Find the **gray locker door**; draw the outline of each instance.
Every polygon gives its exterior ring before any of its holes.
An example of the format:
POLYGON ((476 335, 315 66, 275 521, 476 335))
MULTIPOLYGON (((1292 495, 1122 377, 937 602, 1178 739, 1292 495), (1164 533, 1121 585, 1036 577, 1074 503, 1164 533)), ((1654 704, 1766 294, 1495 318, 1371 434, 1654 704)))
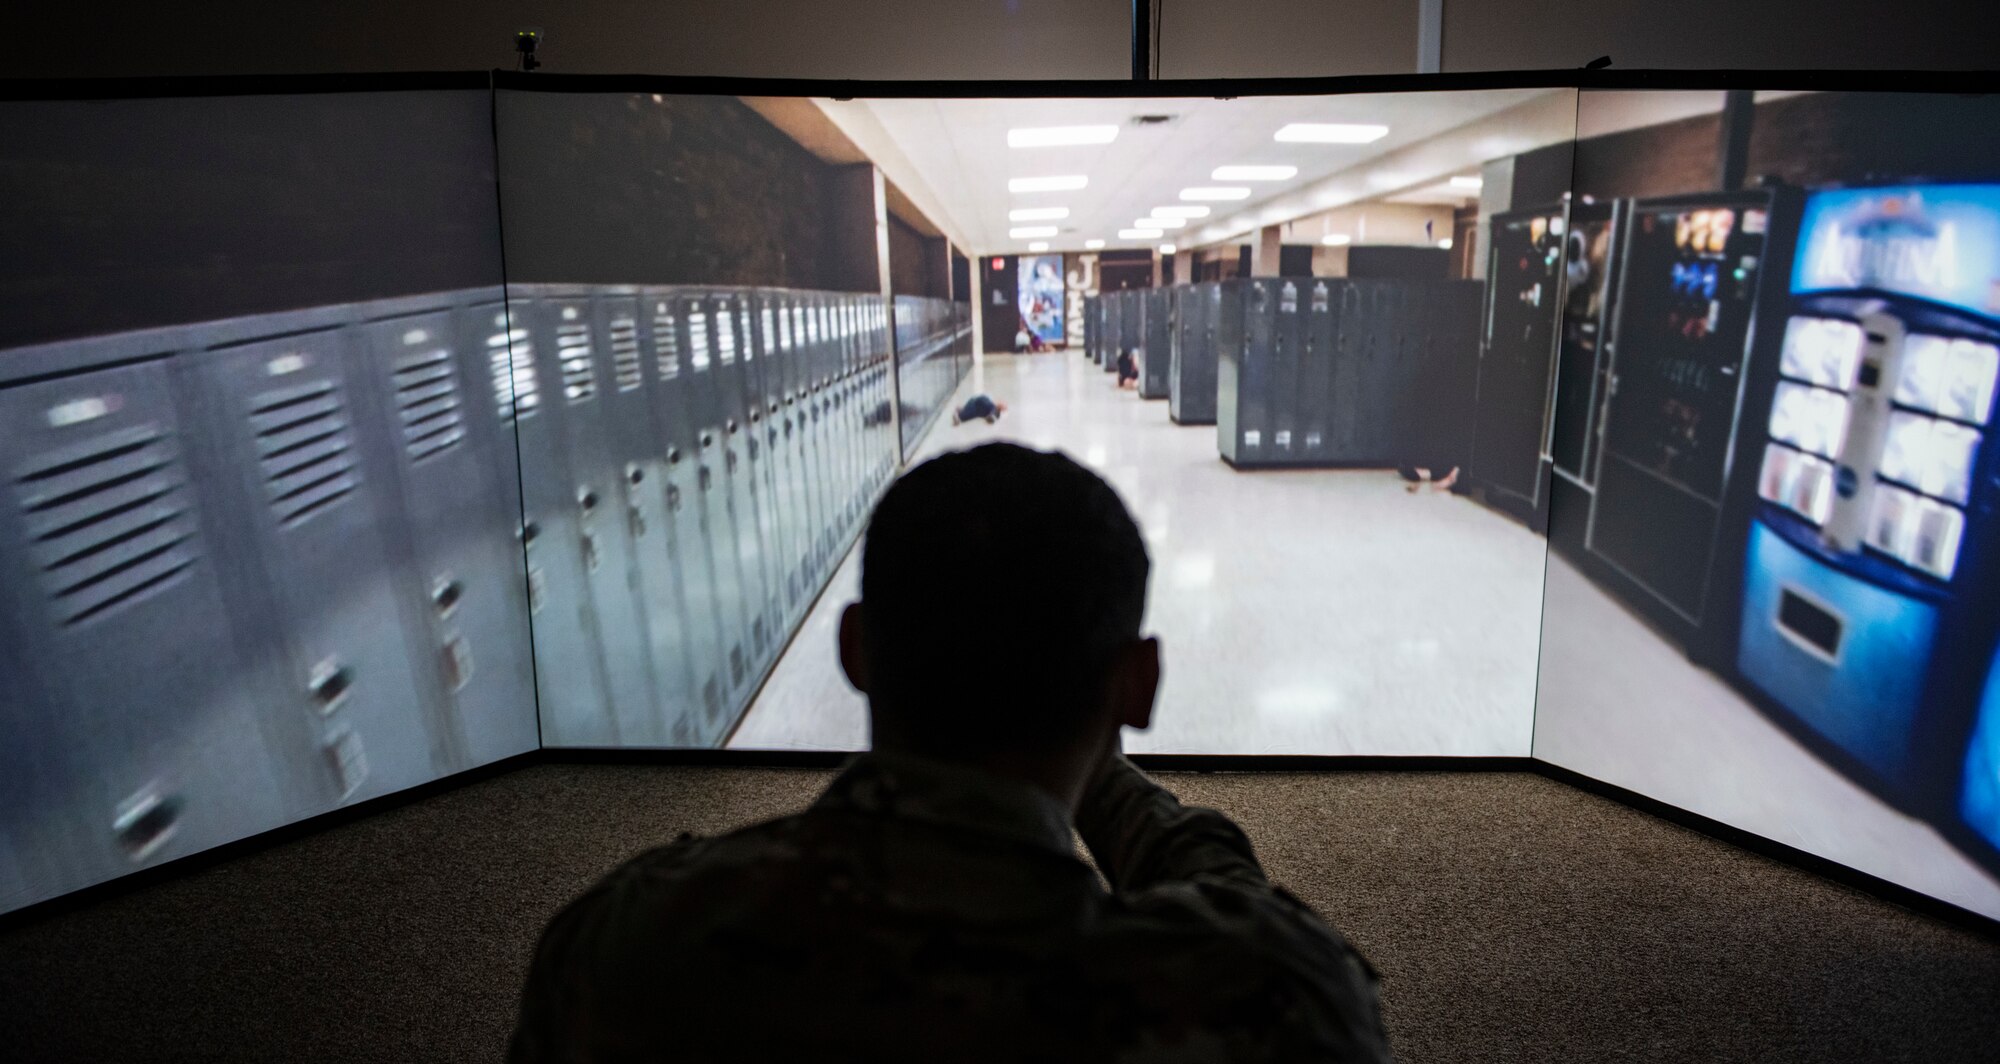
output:
POLYGON ((666 538, 684 616, 690 691, 699 712, 687 742, 699 745, 723 722, 728 693, 727 654, 724 620, 705 515, 698 451, 698 430, 687 386, 691 376, 685 344, 689 335, 681 319, 686 304, 670 289, 647 295, 649 351, 655 368, 650 390, 664 458, 663 504, 668 530, 666 538))
POLYGON ((864 410, 861 395, 859 356, 861 338, 856 297, 843 295, 838 308, 841 333, 841 360, 838 404, 843 434, 848 438, 846 475, 847 491, 846 526, 851 529, 865 502, 868 436, 862 417, 864 410))
POLYGON ((403 575, 402 600, 427 638, 416 654, 420 675, 446 715, 459 755, 454 767, 471 767, 540 747, 533 696, 532 650, 521 588, 521 555, 514 535, 517 519, 506 510, 507 498, 495 480, 499 457, 479 448, 497 444, 495 432, 473 433, 469 423, 477 417, 492 422, 496 411, 475 377, 466 377, 457 354, 461 337, 448 310, 367 324, 362 332, 371 360, 367 370, 387 432, 376 437, 376 455, 392 473, 400 504, 389 511, 413 567, 403 575))
POLYGON ((1299 450, 1305 462, 1323 464, 1334 460, 1330 445, 1329 404, 1331 399, 1335 313, 1339 306, 1337 290, 1344 287, 1343 282, 1315 279, 1309 286, 1303 311, 1300 377, 1298 388, 1298 401, 1301 406, 1299 430, 1303 435, 1299 450))
POLYGON ((767 435, 775 452, 781 520, 781 559, 788 601, 787 630, 803 616, 810 592, 805 582, 802 560, 803 546, 810 519, 804 488, 799 439, 794 422, 796 406, 791 393, 791 362, 793 358, 793 341, 790 291, 768 292, 765 306, 771 317, 769 343, 763 369, 771 402, 766 421, 767 435))
POLYGON ((756 499, 760 573, 768 641, 762 659, 768 663, 783 645, 789 605, 785 598, 779 508, 774 472, 775 459, 767 434, 763 369, 768 359, 760 300, 755 289, 744 289, 739 293, 740 351, 739 376, 744 416, 744 448, 756 499))
POLYGON ((778 597, 776 622, 781 638, 789 632, 800 608, 801 596, 793 558, 796 498, 789 487, 793 460, 782 427, 783 414, 778 292, 768 290, 751 293, 756 317, 755 357, 750 366, 750 377, 757 402, 753 424, 757 433, 769 519, 766 559, 773 593, 778 597))
POLYGON ((824 341, 816 306, 818 296, 809 296, 803 312, 807 341, 801 362, 803 386, 801 397, 812 488, 815 500, 815 522, 809 546, 814 587, 823 582, 827 568, 827 549, 837 501, 829 443, 828 422, 824 415, 824 341))
POLYGON ((696 465, 695 476, 717 595, 718 617, 722 634, 723 708, 725 715, 734 709, 737 692, 746 680, 751 651, 748 602, 744 589, 739 532, 731 503, 724 429, 725 416, 715 382, 714 334, 710 301, 702 295, 684 297, 682 323, 685 339, 684 385, 695 434, 692 458, 696 465))
POLYGON ((770 649, 770 622, 767 618, 754 476, 747 457, 747 437, 739 367, 740 327, 735 297, 731 294, 711 295, 711 320, 716 346, 715 371, 707 377, 722 425, 720 437, 721 470, 736 534, 737 561, 741 575, 742 603, 747 630, 742 673, 735 680, 743 687, 753 683, 770 649))
POLYGON ((602 659, 565 447, 557 426, 560 376, 549 373, 539 350, 553 343, 530 326, 536 296, 514 291, 506 304, 484 306, 472 312, 472 327, 481 338, 495 409, 512 447, 493 456, 521 514, 515 531, 522 559, 543 744, 550 746, 614 745, 618 739, 609 707, 602 659))
MULTIPOLYGON (((8 744, 0 823, 11 842, 35 861, 3 903, 11 908, 274 827, 302 811, 289 808, 265 739, 266 731, 236 644, 216 572, 226 557, 217 547, 213 516, 191 488, 180 423, 161 362, 153 362, 0 389, 0 464, 9 488, 0 509, 0 632, 10 643, 0 656, 9 674, 0 684, 0 735, 8 744)), ((324 781, 314 779, 306 794, 325 793, 324 781)))
MULTIPOLYGON (((695 741, 699 699, 687 644, 687 622, 678 573, 681 561, 669 519, 664 435, 657 422, 652 392, 657 386, 657 358, 649 358, 642 336, 637 296, 605 294, 596 301, 603 335, 607 338, 613 369, 611 386, 602 399, 613 448, 615 505, 633 553, 633 594, 646 626, 648 654, 660 707, 651 742, 685 745, 695 741)), ((628 745, 644 741, 627 736, 628 745)))
POLYGON ((630 529, 619 502, 623 468, 614 460, 605 393, 616 385, 609 340, 599 323, 589 296, 561 296, 535 302, 535 325, 549 335, 543 360, 562 383, 561 401, 553 405, 565 439, 578 539, 582 548, 617 740, 622 745, 651 745, 663 742, 665 729, 651 659, 651 636, 632 590, 636 581, 630 529))
POLYGON ((1303 461, 1304 434, 1302 430, 1299 391, 1303 316, 1309 309, 1309 298, 1302 290, 1298 278, 1289 278, 1272 282, 1276 295, 1272 324, 1271 360, 1269 369, 1267 410, 1271 432, 1268 452, 1273 463, 1296 465, 1303 461))
POLYGON ((1272 428, 1270 416, 1275 356, 1275 320, 1278 304, 1275 280, 1255 280, 1244 283, 1242 294, 1243 339, 1237 361, 1237 426, 1234 459, 1238 464, 1261 464, 1269 461, 1272 453, 1272 428))
POLYGON ((795 458, 794 465, 802 506, 793 564, 798 568, 803 594, 809 597, 817 591, 817 567, 814 560, 814 544, 822 519, 822 504, 811 430, 808 366, 808 332, 806 327, 802 293, 790 293, 786 300, 785 319, 791 323, 787 346, 781 365, 785 382, 785 430, 790 433, 795 458))
POLYGON ((357 455, 350 384, 345 371, 350 331, 333 329, 205 352, 198 361, 216 412, 207 427, 229 453, 245 490, 240 521, 276 610, 271 631, 282 643, 281 668, 295 710, 318 719, 320 741, 341 798, 356 800, 400 790, 437 777, 452 769, 442 727, 420 699, 409 652, 416 643, 397 610, 391 562, 382 533, 384 511, 395 504, 394 488, 367 478, 357 455))

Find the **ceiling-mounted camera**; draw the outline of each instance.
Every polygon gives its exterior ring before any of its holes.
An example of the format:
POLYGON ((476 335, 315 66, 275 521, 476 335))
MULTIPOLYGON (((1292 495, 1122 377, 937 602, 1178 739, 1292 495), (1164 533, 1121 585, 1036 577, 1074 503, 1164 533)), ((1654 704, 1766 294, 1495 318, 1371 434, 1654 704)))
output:
POLYGON ((519 29, 515 35, 515 49, 519 55, 519 68, 523 71, 533 71, 541 65, 536 53, 543 36, 542 30, 538 28, 519 29))

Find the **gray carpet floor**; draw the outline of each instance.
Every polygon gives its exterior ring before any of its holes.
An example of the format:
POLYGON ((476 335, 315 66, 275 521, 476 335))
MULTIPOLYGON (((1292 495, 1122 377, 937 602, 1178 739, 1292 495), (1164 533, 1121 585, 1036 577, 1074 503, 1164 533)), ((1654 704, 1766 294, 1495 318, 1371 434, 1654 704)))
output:
MULTIPOLYGON (((1221 807, 1245 825, 1274 877, 1318 908, 1372 959, 1383 974, 1386 1018, 1401 1061, 1980 1061, 2000 1060, 2000 944, 1533 774, 1344 772, 1327 774, 1168 774, 1162 779, 1189 801, 1221 807)), ((493 1061, 504 1052, 519 983, 538 929, 563 902, 625 857, 685 831, 712 833, 804 806, 829 778, 822 771, 540 764, 0 932, 0 1058, 12 1061, 493 1061)))

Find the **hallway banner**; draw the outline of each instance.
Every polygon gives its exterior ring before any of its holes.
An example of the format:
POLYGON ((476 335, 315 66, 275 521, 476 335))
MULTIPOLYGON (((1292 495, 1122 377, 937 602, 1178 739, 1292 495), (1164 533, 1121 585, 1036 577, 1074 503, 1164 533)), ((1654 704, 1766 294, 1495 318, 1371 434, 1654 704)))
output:
POLYGON ((1018 274, 1018 304, 1020 313, 1023 347, 1034 347, 1031 338, 1045 344, 1059 344, 1065 342, 1064 321, 1065 285, 1060 254, 1037 256, 1023 256, 1018 274))

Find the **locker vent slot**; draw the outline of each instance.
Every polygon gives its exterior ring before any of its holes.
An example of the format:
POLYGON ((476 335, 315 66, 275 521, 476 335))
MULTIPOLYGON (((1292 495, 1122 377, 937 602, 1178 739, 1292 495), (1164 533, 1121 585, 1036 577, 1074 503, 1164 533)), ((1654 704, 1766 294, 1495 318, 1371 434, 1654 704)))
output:
POLYGON ((268 392, 254 397, 250 421, 272 509, 282 525, 296 525, 352 494, 358 485, 341 397, 331 381, 323 380, 291 388, 268 392))
POLYGON ((174 446, 157 425, 149 424, 114 432, 38 456, 18 471, 17 484, 33 555, 42 573, 54 608, 64 626, 77 625, 143 599, 173 583, 194 564, 198 551, 184 489, 185 479, 174 446))
POLYGON ((653 334, 658 374, 662 380, 672 380, 678 377, 680 368, 678 360, 679 348, 674 316, 670 313, 657 313, 653 319, 653 334))
POLYGON ((619 391, 629 391, 640 387, 643 382, 642 364, 637 333, 637 324, 632 318, 621 318, 611 321, 609 335, 616 385, 619 391))
POLYGON ((403 357, 397 361, 394 370, 396 397, 406 450, 413 461, 418 461, 451 448, 462 440, 464 434, 457 383, 448 349, 439 348, 403 357))
POLYGON ((517 414, 523 418, 533 415, 539 404, 539 383, 533 366, 533 347, 526 328, 507 328, 506 315, 496 316, 495 324, 499 330, 486 338, 489 368, 498 412, 503 423, 511 422, 517 414))
POLYGON ((716 345, 718 357, 723 364, 733 364, 736 356, 736 330, 734 318, 726 303, 718 304, 715 316, 717 335, 716 345))
POLYGON ((594 396, 596 386, 588 322, 568 322, 558 325, 556 339, 561 366, 565 397, 572 403, 586 402, 594 396))

